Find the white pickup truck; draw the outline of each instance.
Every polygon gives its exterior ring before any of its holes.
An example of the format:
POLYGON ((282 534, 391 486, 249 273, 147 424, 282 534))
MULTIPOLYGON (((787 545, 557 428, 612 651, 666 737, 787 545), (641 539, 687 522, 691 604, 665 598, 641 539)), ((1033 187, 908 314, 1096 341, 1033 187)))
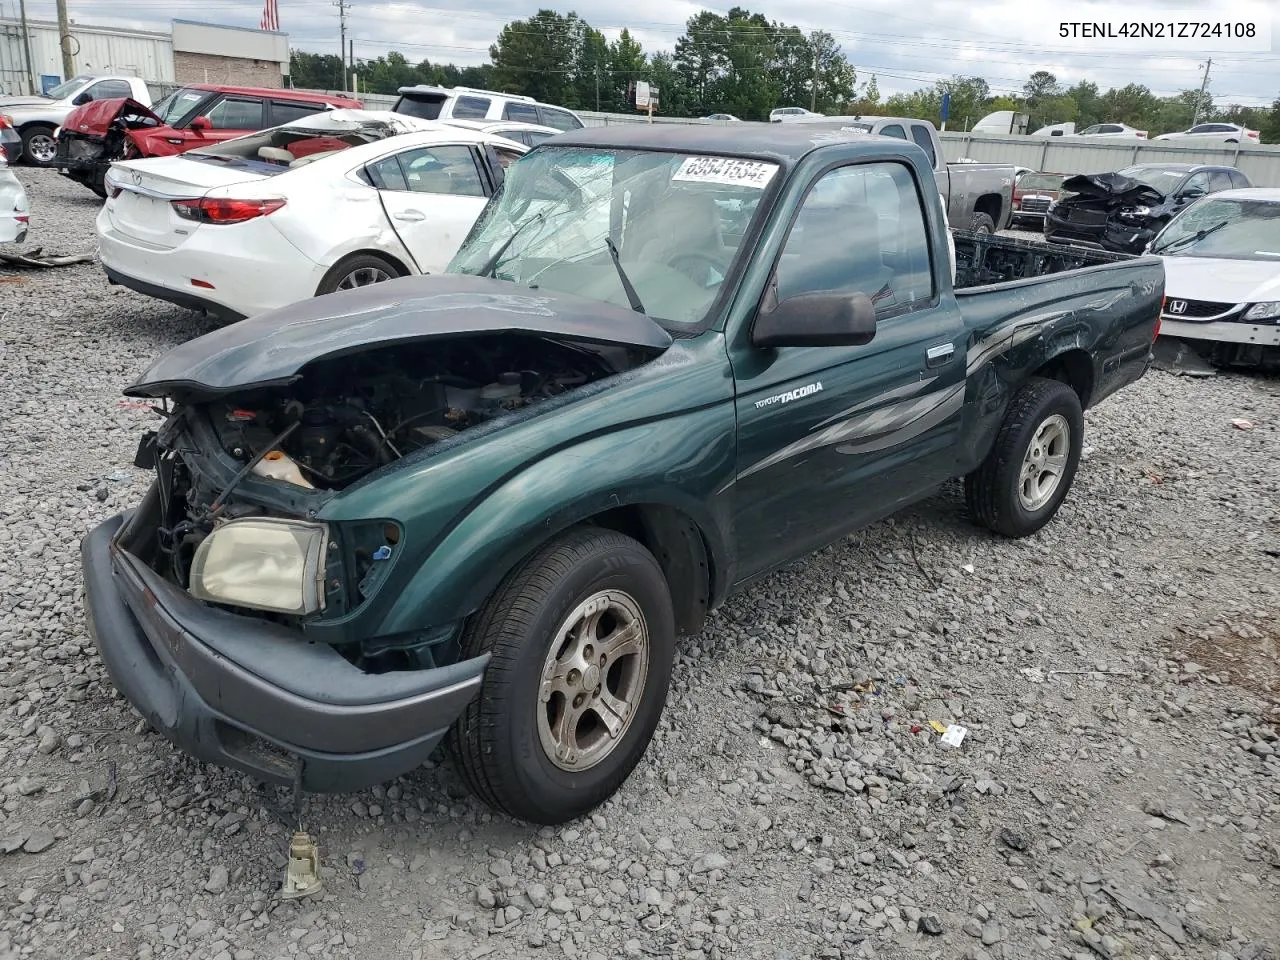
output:
POLYGON ((22 142, 22 158, 32 166, 49 166, 56 158, 55 132, 73 109, 89 101, 128 97, 148 107, 162 92, 137 77, 110 75, 80 75, 51 89, 47 95, 0 97, 0 114, 9 118, 11 124, 20 134, 22 142))

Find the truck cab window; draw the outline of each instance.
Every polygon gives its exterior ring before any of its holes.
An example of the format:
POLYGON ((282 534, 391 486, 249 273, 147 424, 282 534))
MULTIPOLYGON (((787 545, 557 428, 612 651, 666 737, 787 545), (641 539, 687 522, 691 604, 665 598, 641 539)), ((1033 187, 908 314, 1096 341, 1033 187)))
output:
POLYGON ((890 124, 880 129, 880 135, 902 139, 907 139, 906 134, 901 125, 897 124, 890 124))
POLYGON ((928 157, 931 167, 937 168, 937 159, 930 130, 925 127, 918 124, 913 124, 910 129, 911 131, 911 136, 915 143, 923 149, 928 157))
POLYGON ((932 301, 934 293, 927 234, 919 195, 908 167, 897 163, 874 163, 837 168, 824 175, 810 190, 793 224, 777 268, 779 301, 803 294, 823 292, 863 293, 871 297, 881 319, 932 301))

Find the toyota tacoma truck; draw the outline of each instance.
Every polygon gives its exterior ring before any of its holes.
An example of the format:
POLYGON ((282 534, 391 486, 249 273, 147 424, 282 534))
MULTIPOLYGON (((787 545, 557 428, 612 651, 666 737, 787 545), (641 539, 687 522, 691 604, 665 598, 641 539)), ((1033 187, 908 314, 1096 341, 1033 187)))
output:
POLYGON ((55 133, 75 108, 94 101, 116 98, 130 98, 144 105, 149 105, 160 89, 136 77, 125 76, 81 75, 50 89, 48 95, 0 97, 0 115, 4 115, 18 132, 22 142, 22 158, 29 164, 36 166, 52 166, 56 158, 55 133))
POLYGON ((949 262, 946 220, 928 156, 912 142, 784 124, 744 128, 636 125, 567 132, 514 162, 445 274, 404 278, 299 302, 207 333, 164 354, 124 392, 151 401, 163 419, 140 440, 134 463, 156 474, 142 503, 94 528, 81 543, 89 626, 111 680, 153 726, 193 756, 302 791, 342 793, 413 771, 446 739, 467 783, 492 806, 530 822, 560 823, 584 814, 616 791, 642 757, 665 703, 677 635, 694 633, 733 590, 961 479, 975 520, 1006 538, 1033 535, 1058 512, 1080 464, 1085 411, 1146 372, 1165 284, 1161 261, 958 232, 956 282, 949 262))
POLYGON ((1010 164, 968 162, 946 163, 941 141, 932 122, 902 117, 854 116, 834 117, 816 116, 798 118, 795 122, 814 127, 892 137, 911 141, 920 146, 928 157, 939 189, 944 197, 948 222, 953 228, 981 233, 993 233, 1010 227, 1013 211, 1013 192, 1018 168, 1010 164))

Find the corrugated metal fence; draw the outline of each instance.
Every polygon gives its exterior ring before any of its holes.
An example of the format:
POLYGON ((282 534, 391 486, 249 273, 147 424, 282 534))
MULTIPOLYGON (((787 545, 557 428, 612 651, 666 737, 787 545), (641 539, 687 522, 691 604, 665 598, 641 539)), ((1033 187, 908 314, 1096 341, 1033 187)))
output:
MULTIPOLYGON (((1065 174, 1106 172, 1145 162, 1172 162, 1218 164, 1237 167, 1245 173, 1256 186, 1280 187, 1280 146, 1249 146, 1242 149, 1237 145, 1175 146, 1155 141, 999 136, 946 132, 940 134, 947 160, 953 162, 966 158, 981 162, 1006 163, 1065 174)), ((643 114, 618 114, 576 111, 588 127, 648 122, 643 114)), ((396 101, 395 95, 357 94, 369 109, 390 109, 396 101)), ((733 126, 731 122, 654 116, 653 123, 710 124, 733 126)))
MULTIPOLYGON (((116 73, 138 77, 148 81, 163 83, 174 81, 172 43, 168 34, 94 27, 74 24, 71 29, 72 58, 77 73, 92 74, 116 73)), ((14 95, 29 94, 25 54, 20 21, 0 16, 0 93, 14 95)), ((27 19, 32 71, 37 91, 41 75, 63 77, 62 61, 57 23, 27 19)))

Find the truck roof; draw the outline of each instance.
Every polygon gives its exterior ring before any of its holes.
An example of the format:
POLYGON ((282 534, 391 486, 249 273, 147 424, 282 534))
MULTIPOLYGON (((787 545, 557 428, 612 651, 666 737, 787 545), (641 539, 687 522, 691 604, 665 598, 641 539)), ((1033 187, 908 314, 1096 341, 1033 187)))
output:
POLYGON ((809 124, 793 124, 745 125, 634 124, 587 128, 560 134, 554 141, 555 146, 589 146, 622 149, 660 150, 676 152, 748 157, 775 161, 790 166, 820 147, 836 143, 847 144, 855 147, 855 153, 880 154, 908 149, 924 152, 913 143, 896 138, 842 131, 809 124))

